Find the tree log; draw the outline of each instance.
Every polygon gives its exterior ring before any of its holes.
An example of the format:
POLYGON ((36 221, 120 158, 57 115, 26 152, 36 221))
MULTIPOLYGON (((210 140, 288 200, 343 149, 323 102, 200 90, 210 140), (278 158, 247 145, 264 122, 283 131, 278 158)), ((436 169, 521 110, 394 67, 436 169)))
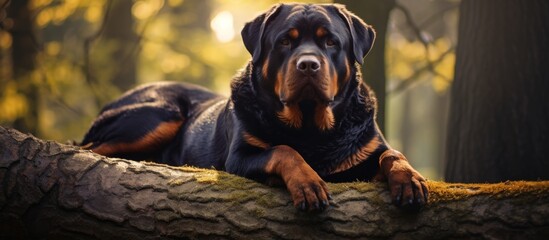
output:
POLYGON ((496 184, 451 184, 429 181, 430 195, 429 204, 418 213, 404 212, 391 205, 385 183, 358 183, 328 184, 333 195, 332 206, 322 213, 302 213, 293 208, 288 192, 282 188, 273 188, 239 177, 214 170, 168 166, 152 163, 108 158, 71 146, 43 140, 8 129, 0 127, 0 239, 161 239, 165 238, 308 239, 377 238, 411 239, 484 238, 539 239, 549 236, 549 182, 508 182, 496 184))

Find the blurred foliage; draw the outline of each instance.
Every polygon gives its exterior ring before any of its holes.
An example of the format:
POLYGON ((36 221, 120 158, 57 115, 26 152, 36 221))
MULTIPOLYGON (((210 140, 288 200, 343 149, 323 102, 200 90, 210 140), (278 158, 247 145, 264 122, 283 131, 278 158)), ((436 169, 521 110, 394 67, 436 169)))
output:
POLYGON ((441 179, 444 167, 447 110, 449 98, 449 91, 454 75, 455 51, 457 36, 458 11, 459 1, 453 0, 442 1, 420 0, 400 0, 394 10, 391 17, 391 28, 387 37, 388 46, 386 53, 388 64, 388 101, 386 107, 388 111, 386 136, 391 145, 404 153, 413 165, 425 176, 431 179, 441 179))
POLYGON ((389 78, 398 81, 413 81, 411 78, 417 79, 426 78, 430 79, 433 89, 438 93, 445 93, 449 87, 454 74, 455 54, 450 41, 446 38, 438 38, 428 45, 429 52, 419 41, 410 42, 403 39, 398 39, 391 41, 392 47, 387 49, 388 65, 389 78), (425 71, 429 66, 429 61, 438 63, 434 67, 434 71, 425 71))
MULTIPOLYGON (((35 36, 38 53, 34 60, 36 68, 27 74, 28 82, 39 89, 39 119, 39 131, 35 133, 38 137, 62 141, 69 139, 79 140, 103 105, 119 96, 125 89, 120 89, 115 76, 129 66, 135 65, 135 79, 130 79, 133 85, 162 80, 184 81, 203 85, 225 95, 229 94, 229 81, 239 68, 245 65, 250 56, 241 42, 240 30, 246 22, 278 1, 228 0, 31 0, 30 10, 36 28, 31 30, 35 36), (133 31, 136 39, 120 43, 104 34, 117 18, 117 13, 111 11, 130 11, 133 23, 125 29, 133 31), (131 1, 128 9, 115 9, 113 5, 124 1, 131 1)), ((392 100, 388 107, 390 120, 389 139, 398 148, 410 145, 401 134, 390 134, 402 129, 402 119, 412 119, 417 117, 407 116, 403 108, 405 100, 398 96, 421 89, 421 96, 431 96, 427 92, 445 95, 453 77, 454 63, 455 33, 457 22, 457 5, 460 1, 450 0, 444 1, 412 0, 408 1, 397 1, 405 10, 394 9, 391 17, 386 52, 387 59, 388 93, 392 100), (429 88, 414 87, 428 82, 429 88)), ((31 102, 21 89, 21 79, 15 79, 10 55, 14 41, 8 30, 13 24, 12 19, 4 19, 5 9, 0 11, 0 112, 0 125, 11 126, 16 118, 27 116, 31 102)), ((433 112, 413 111, 422 120, 433 112)), ((384 36, 378 36, 378 41, 384 40, 384 36)), ((0 7, 6 1, 0 0, 0 7)), ((308 1, 309 2, 332 2, 326 1, 308 1)))

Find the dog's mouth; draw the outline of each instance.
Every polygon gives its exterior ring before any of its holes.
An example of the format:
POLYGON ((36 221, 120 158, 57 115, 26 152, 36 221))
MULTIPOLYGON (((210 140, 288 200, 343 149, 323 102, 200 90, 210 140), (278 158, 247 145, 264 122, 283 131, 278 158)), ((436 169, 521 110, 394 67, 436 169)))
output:
POLYGON ((317 86, 317 84, 313 83, 316 80, 312 79, 306 79, 306 83, 300 85, 294 88, 296 89, 286 94, 282 94, 280 97, 280 102, 287 106, 290 105, 298 105, 304 102, 311 102, 315 103, 319 105, 328 106, 334 101, 334 97, 329 94, 321 87, 317 86))
POLYGON ((311 121, 317 128, 323 131, 332 129, 335 121, 332 110, 331 105, 334 100, 334 96, 332 96, 312 81, 307 81, 306 83, 296 87, 288 94, 282 94, 280 100, 283 105, 283 109, 278 114, 279 119, 288 125, 295 128, 301 128, 305 122, 311 121))

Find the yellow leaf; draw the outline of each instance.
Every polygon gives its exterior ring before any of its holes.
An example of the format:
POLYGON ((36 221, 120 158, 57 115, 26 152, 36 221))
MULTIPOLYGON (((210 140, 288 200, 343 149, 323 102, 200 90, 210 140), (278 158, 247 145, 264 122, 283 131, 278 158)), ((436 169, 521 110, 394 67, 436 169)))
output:
POLYGON ((7 49, 11 47, 12 43, 12 39, 11 35, 5 32, 1 31, 0 34, 0 49, 7 49))
POLYGON ((391 74, 395 77, 401 79, 405 79, 409 77, 409 76, 413 74, 413 71, 409 64, 406 63, 401 61, 394 64, 391 69, 391 74))
POLYGON ((93 5, 89 7, 88 7, 85 14, 85 18, 87 21, 91 23, 98 22, 101 17, 102 17, 103 11, 103 10, 101 5, 93 5))
POLYGON ((454 74, 455 64, 455 54, 453 53, 448 53, 444 58, 435 68, 435 69, 438 73, 443 75, 444 77, 448 79, 452 79, 454 74))
POLYGON ((51 4, 53 0, 32 0, 34 1, 30 1, 31 4, 31 8, 35 9, 38 8, 45 6, 47 6, 51 4))
POLYGON ((141 20, 146 19, 153 15, 156 12, 163 7, 164 3, 164 0, 142 0, 134 3, 132 7, 132 13, 136 18, 141 20))
POLYGON ((26 98, 22 95, 18 93, 15 85, 12 80, 12 84, 7 84, 6 88, 5 88, 3 93, 4 97, 0 101, 0 121, 5 121, 9 122, 14 120, 18 117, 25 115, 27 111, 27 102, 26 98))
POLYGON ((445 93, 450 85, 450 81, 440 76, 435 76, 432 81, 432 85, 434 90, 438 93, 445 93))
POLYGON ((52 10, 50 9, 43 9, 38 15, 36 19, 36 23, 38 27, 42 27, 49 23, 51 21, 53 14, 52 10))
POLYGON ((53 8, 54 10, 53 14, 52 19, 51 19, 53 23, 58 25, 62 23, 64 21, 71 15, 75 12, 78 7, 79 1, 63 1, 60 6, 53 8))
POLYGON ((52 41, 47 43, 45 49, 47 54, 53 56, 54 56, 58 55, 61 49, 61 45, 60 43, 56 41, 52 41))

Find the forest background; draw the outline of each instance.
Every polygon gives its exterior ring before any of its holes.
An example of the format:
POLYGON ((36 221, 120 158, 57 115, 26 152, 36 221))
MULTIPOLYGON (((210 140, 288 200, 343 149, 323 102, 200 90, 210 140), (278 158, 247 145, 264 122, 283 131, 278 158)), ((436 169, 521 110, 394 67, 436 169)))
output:
MULTIPOLYGON (((0 0, 1 7, 0 18, 0 125, 13 127, 21 131, 31 133, 40 138, 64 142, 71 140, 79 141, 102 107, 127 90, 140 84, 164 80, 189 82, 202 85, 225 95, 229 95, 229 84, 232 77, 251 57, 241 42, 240 30, 246 22, 278 1, 225 0, 0 0)), ((443 179, 445 164, 446 127, 449 105, 449 90, 454 77, 455 56, 460 0, 415 0, 383 1, 366 0, 362 1, 335 1, 344 4, 377 30, 378 36, 373 51, 367 58, 364 68, 366 83, 374 87, 380 101, 378 120, 392 146, 406 154, 414 166, 428 178, 436 180, 443 179)), ((306 1, 328 3, 332 1, 306 1)))

